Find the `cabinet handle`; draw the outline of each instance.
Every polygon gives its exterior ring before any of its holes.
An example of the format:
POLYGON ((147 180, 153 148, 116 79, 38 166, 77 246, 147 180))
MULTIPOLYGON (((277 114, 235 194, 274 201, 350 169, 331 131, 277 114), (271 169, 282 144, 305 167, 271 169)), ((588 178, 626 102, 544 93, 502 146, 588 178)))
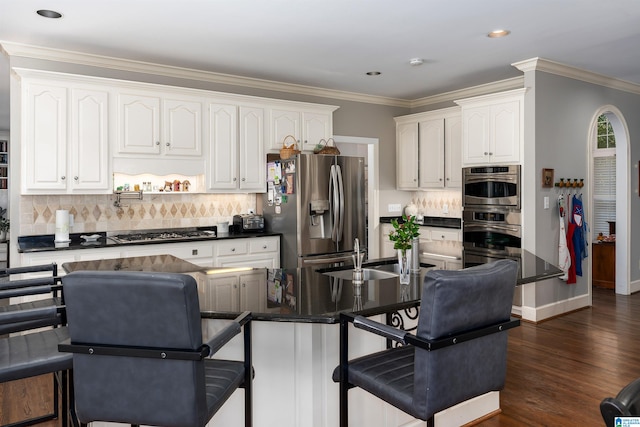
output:
POLYGON ((451 178, 446 178, 446 181, 449 181, 450 179, 451 178))
POLYGON ((439 181, 442 181, 444 179, 440 178, 439 177, 439 181))
POLYGON ((170 146, 170 142, 167 142, 166 145, 168 148, 170 146))
POLYGON ((237 289, 238 286, 236 285, 238 284, 234 284, 233 288, 234 286, 234 289, 237 289))
POLYGON ((235 176, 233 179, 234 182, 238 180, 237 179, 235 176))
POLYGON ((160 142, 158 141, 156 141, 155 145, 159 146, 160 144, 160 142))
POLYGON ((74 180, 77 181, 79 180, 79 177, 78 176, 74 176, 74 180))
POLYGON ((488 152, 484 152, 485 157, 486 155, 490 155, 489 154, 488 152))
POLYGON ((245 178, 244 177, 240 180, 243 182, 245 182, 245 178))
POLYGON ((198 249, 194 249, 193 248, 192 253, 193 256, 198 255, 198 249))
POLYGON ((489 155, 493 155, 493 152, 489 152, 489 155))
POLYGON ((235 252, 236 249, 235 248, 231 248, 231 252, 235 252))
POLYGON ((61 176, 61 180, 65 180, 66 178, 66 176, 61 176))
POLYGON ((244 283, 242 283, 242 287, 245 288, 246 286, 246 284, 244 283))
POLYGON ((267 249, 267 245, 263 245, 263 249, 267 249))

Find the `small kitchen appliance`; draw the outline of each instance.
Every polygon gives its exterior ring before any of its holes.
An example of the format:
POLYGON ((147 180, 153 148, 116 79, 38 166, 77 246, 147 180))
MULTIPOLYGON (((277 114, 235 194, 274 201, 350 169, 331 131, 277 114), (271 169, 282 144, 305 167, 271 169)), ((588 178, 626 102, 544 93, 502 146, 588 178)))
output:
POLYGON ((233 226, 236 231, 245 232, 260 232, 264 231, 264 218, 262 215, 250 214, 242 214, 240 215, 234 215, 233 220, 233 226))

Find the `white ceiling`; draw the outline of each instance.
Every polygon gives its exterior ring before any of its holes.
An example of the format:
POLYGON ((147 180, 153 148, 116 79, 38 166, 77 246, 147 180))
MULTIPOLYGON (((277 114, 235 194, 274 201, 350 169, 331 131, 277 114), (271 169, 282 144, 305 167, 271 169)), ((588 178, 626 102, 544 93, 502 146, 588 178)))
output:
MULTIPOLYGON (((136 60, 405 100, 415 99, 522 75, 511 63, 538 57, 635 83, 640 83, 640 1, 632 0, 247 0, 0 0, 0 40, 136 60), (42 18, 34 12, 39 9, 53 9, 64 15, 57 20, 42 18), (490 39, 485 34, 497 28, 508 28, 512 34, 502 39, 490 39), (424 65, 417 67, 409 65, 409 59, 424 58, 424 65), (381 71, 380 77, 365 76, 366 71, 381 71)), ((7 96, 1 87, 6 85, 6 60, 1 58, 0 67, 0 129, 6 128, 2 120, 8 109, 7 96)))

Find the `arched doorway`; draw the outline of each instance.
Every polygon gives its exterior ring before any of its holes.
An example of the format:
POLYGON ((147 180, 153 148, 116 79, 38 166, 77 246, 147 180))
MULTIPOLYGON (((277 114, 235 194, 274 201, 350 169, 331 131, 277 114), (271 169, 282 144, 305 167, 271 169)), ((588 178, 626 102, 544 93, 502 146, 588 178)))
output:
MULTIPOLYGON (((590 202, 594 199, 594 151, 597 146, 598 128, 598 118, 603 115, 608 119, 615 135, 615 176, 616 196, 615 201, 616 245, 615 268, 616 273, 615 286, 615 293, 627 295, 633 291, 630 285, 629 259, 630 249, 629 233, 630 227, 629 202, 630 197, 629 156, 629 137, 627 124, 621 111, 612 105, 605 105, 598 109, 592 119, 589 134, 590 164, 589 173, 590 202)), ((594 210, 589 209, 589 224, 594 224, 594 210)), ((590 258, 594 262, 594 256, 590 258)))

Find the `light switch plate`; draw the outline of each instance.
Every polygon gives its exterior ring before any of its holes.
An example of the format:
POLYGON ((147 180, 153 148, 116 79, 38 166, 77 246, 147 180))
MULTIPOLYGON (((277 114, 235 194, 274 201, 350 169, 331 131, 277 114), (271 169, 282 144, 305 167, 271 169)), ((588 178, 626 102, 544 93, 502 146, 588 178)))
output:
POLYGON ((401 212, 402 210, 401 204, 388 204, 388 211, 391 212, 401 212))

